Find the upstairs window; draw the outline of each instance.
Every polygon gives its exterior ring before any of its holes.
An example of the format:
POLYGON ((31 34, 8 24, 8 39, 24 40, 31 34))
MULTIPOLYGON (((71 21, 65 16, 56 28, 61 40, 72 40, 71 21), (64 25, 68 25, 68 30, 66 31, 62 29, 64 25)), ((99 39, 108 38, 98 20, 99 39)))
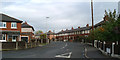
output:
POLYGON ((0 22, 0 28, 6 28, 6 22, 0 22))
POLYGON ((11 28, 17 28, 17 23, 16 22, 12 22, 11 24, 11 28))

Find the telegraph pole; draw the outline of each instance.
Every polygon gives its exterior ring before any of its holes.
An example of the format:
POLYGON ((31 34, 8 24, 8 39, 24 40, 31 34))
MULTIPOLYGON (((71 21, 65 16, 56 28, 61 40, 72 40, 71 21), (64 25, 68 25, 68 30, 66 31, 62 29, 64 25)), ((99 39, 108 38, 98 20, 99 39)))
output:
POLYGON ((93 39, 92 43, 94 47, 94 23, 93 11, 93 0, 91 0, 91 8, 92 20, 92 25, 93 37, 90 38, 93 38, 93 39))
POLYGON ((91 8, 92 20, 92 30, 94 30, 94 22, 93 11, 93 0, 91 0, 91 8))

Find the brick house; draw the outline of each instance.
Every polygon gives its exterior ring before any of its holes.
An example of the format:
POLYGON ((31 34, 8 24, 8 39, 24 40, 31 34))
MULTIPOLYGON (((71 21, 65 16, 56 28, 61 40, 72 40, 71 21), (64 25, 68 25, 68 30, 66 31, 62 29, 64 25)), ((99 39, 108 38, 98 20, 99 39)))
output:
POLYGON ((58 40, 61 40, 64 41, 62 40, 67 41, 74 41, 75 40, 77 36, 83 36, 87 37, 89 34, 91 29, 91 25, 90 27, 88 23, 86 26, 87 27, 79 27, 75 29, 72 27, 71 30, 66 29, 64 32, 63 30, 57 33, 56 36, 57 41, 58 40))
POLYGON ((56 38, 56 34, 50 30, 47 32, 47 38, 50 40, 54 40, 56 38))
POLYGON ((25 41, 29 43, 31 40, 35 38, 34 33, 34 28, 26 22, 22 24, 21 29, 21 41, 25 41))
POLYGON ((20 38, 21 28, 21 24, 23 21, 17 19, 4 14, 0 14, 0 29, 1 35, 0 33, 1 37, 0 35, 0 41, 3 42, 9 42, 7 41, 12 42, 21 41, 20 38))

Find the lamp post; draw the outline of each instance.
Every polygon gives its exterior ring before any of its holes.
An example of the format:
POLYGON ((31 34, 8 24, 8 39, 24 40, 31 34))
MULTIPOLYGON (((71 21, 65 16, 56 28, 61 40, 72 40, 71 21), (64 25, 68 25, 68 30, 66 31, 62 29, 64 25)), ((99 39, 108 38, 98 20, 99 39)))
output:
POLYGON ((54 37, 55 34, 55 30, 53 30, 53 38, 54 38, 53 41, 55 41, 55 35, 54 37))
POLYGON ((48 44, 49 42, 49 41, 47 37, 47 32, 48 28, 47 30, 48 25, 47 27, 47 20, 51 17, 46 17, 46 40, 48 44))

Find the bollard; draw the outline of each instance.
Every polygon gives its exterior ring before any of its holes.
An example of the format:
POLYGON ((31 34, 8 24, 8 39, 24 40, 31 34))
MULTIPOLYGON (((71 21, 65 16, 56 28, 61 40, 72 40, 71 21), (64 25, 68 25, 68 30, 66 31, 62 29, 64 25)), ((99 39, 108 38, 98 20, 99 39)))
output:
POLYGON ((106 42, 104 40, 103 45, 103 49, 105 53, 105 46, 106 42))
POLYGON ((41 43, 43 43, 43 39, 41 39, 41 43))
POLYGON ((112 52, 111 56, 114 56, 114 47, 115 43, 112 43, 112 52))
POLYGON ((27 45, 26 41, 25 44, 25 48, 28 48, 27 45))

